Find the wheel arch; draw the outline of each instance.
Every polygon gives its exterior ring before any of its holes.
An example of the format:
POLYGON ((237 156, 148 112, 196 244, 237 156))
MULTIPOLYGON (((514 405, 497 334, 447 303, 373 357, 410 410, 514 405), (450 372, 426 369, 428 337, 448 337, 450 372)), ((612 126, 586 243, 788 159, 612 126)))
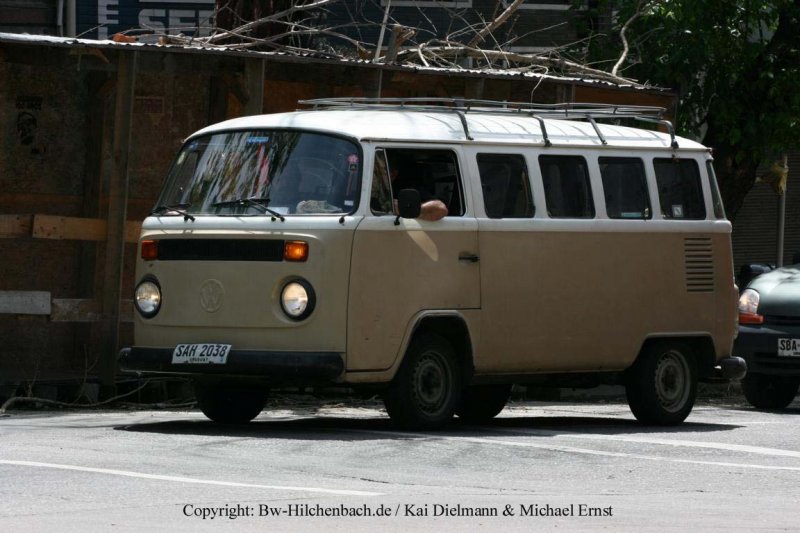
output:
POLYGON ((466 384, 470 381, 474 372, 473 344, 467 320, 458 312, 423 312, 413 321, 404 341, 399 362, 395 367, 394 375, 404 360, 409 346, 414 337, 423 333, 433 333, 441 336, 451 343, 457 359, 462 375, 462 383, 466 384))
POLYGON ((689 350, 688 356, 694 361, 697 374, 699 380, 711 377, 713 373, 716 362, 716 353, 713 339, 710 334, 705 333, 703 334, 674 334, 650 336, 643 342, 636 359, 632 362, 631 366, 650 350, 653 345, 674 343, 686 346, 689 350))

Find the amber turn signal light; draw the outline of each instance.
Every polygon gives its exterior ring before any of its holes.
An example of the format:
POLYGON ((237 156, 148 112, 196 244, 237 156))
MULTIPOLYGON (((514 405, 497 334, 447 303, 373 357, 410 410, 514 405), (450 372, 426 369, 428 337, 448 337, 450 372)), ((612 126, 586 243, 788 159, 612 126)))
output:
POLYGON ((284 260, 295 262, 303 262, 307 260, 308 256, 308 243, 304 241, 286 241, 284 249, 284 260))
POLYGON ((150 261, 158 259, 158 245, 157 241, 153 240, 143 240, 141 243, 141 258, 150 261))
POLYGON ((740 324, 764 324, 764 316, 752 313, 741 312, 740 310, 738 320, 740 324))

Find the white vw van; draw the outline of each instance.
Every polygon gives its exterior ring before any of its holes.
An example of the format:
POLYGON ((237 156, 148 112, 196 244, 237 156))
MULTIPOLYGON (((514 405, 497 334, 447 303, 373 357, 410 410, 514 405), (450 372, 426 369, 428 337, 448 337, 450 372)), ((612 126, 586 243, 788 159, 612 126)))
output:
POLYGON ((192 378, 202 412, 217 422, 246 422, 259 415, 271 387, 337 385, 380 392, 392 420, 404 427, 437 428, 456 415, 472 422, 486 421, 503 410, 513 383, 575 387, 623 383, 633 414, 644 424, 680 424, 692 410, 698 380, 742 377, 745 362, 730 356, 737 318, 730 235, 706 146, 666 133, 597 121, 655 122, 671 129, 654 108, 570 104, 550 106, 479 101, 334 99, 306 102, 309 110, 235 119, 207 127, 189 137, 174 162, 152 214, 144 222, 138 249, 135 295, 135 344, 120 353, 121 369, 145 375, 178 375, 192 378), (433 205, 439 214, 425 216, 433 205))

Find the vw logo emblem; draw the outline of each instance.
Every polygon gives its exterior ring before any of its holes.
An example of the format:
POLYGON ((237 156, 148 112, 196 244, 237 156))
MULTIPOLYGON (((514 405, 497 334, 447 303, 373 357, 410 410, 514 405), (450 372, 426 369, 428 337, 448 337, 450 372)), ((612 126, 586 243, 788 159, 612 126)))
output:
POLYGON ((200 304, 204 310, 210 313, 214 312, 220 309, 223 303, 225 292, 222 285, 218 280, 210 279, 203 282, 200 288, 200 304))

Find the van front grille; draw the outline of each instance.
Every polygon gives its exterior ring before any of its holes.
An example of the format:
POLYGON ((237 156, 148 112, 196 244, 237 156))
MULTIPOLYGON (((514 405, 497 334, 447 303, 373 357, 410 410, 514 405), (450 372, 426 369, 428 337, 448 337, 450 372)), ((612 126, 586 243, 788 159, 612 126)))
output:
POLYGON ((713 252, 712 242, 710 238, 702 237, 688 237, 684 239, 686 289, 688 292, 697 293, 713 292, 714 288, 714 275, 713 252))
POLYGON ((285 240, 247 239, 204 239, 162 239, 158 241, 158 260, 169 261, 255 261, 273 262, 283 261, 285 240))

